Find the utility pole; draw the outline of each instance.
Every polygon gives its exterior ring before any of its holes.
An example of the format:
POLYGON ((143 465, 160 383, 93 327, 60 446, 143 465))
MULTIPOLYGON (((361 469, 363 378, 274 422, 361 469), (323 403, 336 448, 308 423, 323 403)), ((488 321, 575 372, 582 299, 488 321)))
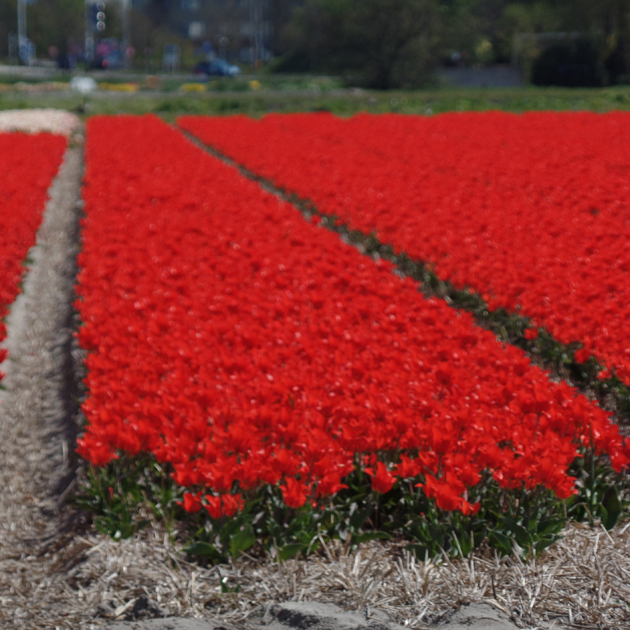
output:
POLYGON ((26 0, 18 0, 18 59, 26 65, 30 65, 30 56, 29 43, 26 34, 26 0))
POLYGON ((121 0, 122 26, 122 45, 124 64, 125 69, 129 69, 131 63, 131 59, 129 54, 131 45, 130 24, 130 0, 121 0))
POLYGON ((92 10, 93 0, 85 0, 85 27, 84 50, 84 54, 87 67, 89 68, 94 60, 95 52, 95 48, 94 25, 92 19, 92 10))
POLYGON ((263 54, 262 12, 262 0, 250 0, 250 38, 251 60, 252 65, 257 67, 262 60, 263 54))

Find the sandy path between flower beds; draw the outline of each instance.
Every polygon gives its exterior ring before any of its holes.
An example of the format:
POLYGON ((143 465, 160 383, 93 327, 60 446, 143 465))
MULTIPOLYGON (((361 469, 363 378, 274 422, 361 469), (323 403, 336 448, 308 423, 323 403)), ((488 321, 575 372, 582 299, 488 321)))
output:
POLYGON ((79 189, 82 166, 80 150, 70 149, 55 182, 23 291, 11 311, 7 343, 12 357, 1 368, 8 373, 0 401, 0 628, 100 628, 128 620, 160 616, 207 618, 224 627, 256 627, 256 621, 273 602, 294 601, 328 602, 370 616, 375 608, 384 611, 396 622, 417 628, 431 627, 445 613, 464 602, 486 602, 512 616, 520 627, 550 627, 555 619, 575 628, 630 627, 630 526, 610 532, 578 526, 569 528, 567 537, 538 559, 525 563, 480 552, 465 562, 420 562, 394 544, 370 543, 347 555, 339 543, 326 547, 321 557, 277 563, 246 557, 228 566, 204 567, 188 562, 158 523, 134 539, 116 542, 97 533, 90 524, 61 501, 73 492, 77 462, 73 458, 73 422, 76 409, 72 399, 80 356, 72 356, 72 299, 78 235, 79 189))
POLYGON ((77 253, 79 201, 79 185, 82 168, 81 150, 75 148, 67 151, 61 169, 50 190, 51 196, 37 238, 37 245, 29 251, 30 267, 24 282, 24 292, 18 296, 7 319, 8 335, 3 344, 9 351, 9 356, 0 369, 8 375, 1 383, 6 389, 0 392, 0 541, 0 628, 9 627, 9 623, 24 619, 27 628, 31 608, 44 584, 38 580, 38 571, 42 564, 39 555, 52 549, 61 532, 76 525, 65 518, 60 502, 74 484, 75 475, 72 469, 74 432, 72 422, 71 383, 67 381, 69 352, 72 339, 72 312, 70 304, 75 276, 74 261, 77 253))

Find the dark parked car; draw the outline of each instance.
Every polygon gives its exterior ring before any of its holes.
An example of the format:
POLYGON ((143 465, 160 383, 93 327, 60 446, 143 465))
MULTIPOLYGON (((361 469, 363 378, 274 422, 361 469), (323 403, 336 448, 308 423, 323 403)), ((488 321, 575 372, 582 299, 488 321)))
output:
POLYGON ((238 76, 241 72, 240 68, 237 66, 229 64, 225 59, 215 59, 211 61, 204 61, 197 64, 194 69, 195 74, 203 74, 209 76, 222 76, 231 77, 238 76))

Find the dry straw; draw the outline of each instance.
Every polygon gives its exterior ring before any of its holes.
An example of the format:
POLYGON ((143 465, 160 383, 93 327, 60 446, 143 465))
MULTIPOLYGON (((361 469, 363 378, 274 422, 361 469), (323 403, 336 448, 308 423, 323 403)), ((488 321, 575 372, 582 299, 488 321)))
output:
POLYGON ((78 535, 66 531, 53 540, 29 545, 19 544, 23 554, 0 560, 1 627, 100 627, 115 619, 178 615, 210 618, 241 625, 253 614, 259 614, 273 601, 312 601, 334 603, 348 610, 381 609, 399 623, 415 628, 424 628, 461 603, 486 601, 509 613, 521 627, 547 626, 554 621, 573 628, 621 628, 628 624, 630 599, 630 543, 628 529, 620 528, 612 532, 573 525, 563 538, 540 557, 523 563, 517 557, 500 559, 486 549, 463 561, 438 560, 420 561, 396 544, 371 542, 350 553, 340 544, 322 545, 322 553, 308 559, 294 559, 282 563, 246 556, 228 565, 203 567, 188 561, 159 526, 134 539, 117 542, 93 533, 78 535))

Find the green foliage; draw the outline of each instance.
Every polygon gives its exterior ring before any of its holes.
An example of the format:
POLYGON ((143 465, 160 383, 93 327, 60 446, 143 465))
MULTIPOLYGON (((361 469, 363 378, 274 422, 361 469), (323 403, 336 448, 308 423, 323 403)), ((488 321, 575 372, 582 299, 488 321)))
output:
MULTIPOLYGON (((578 33, 590 40, 602 42, 588 80, 584 82, 584 69, 578 70, 582 77, 577 81, 574 70, 565 68, 563 85, 601 85, 600 76, 608 76, 613 84, 630 80, 630 2, 626 0, 609 0, 600 3, 584 0, 387 0, 308 0, 294 3, 293 19, 283 27, 279 50, 285 54, 274 64, 277 71, 310 71, 317 69, 341 73, 350 83, 381 88, 416 84, 426 80, 426 75, 437 62, 456 63, 466 66, 477 64, 512 63, 516 55, 520 68, 529 76, 531 62, 542 53, 541 65, 549 66, 554 52, 544 53, 550 40, 527 36, 545 33, 578 33), (421 73, 410 74, 406 60, 421 68, 421 73)), ((562 66, 585 62, 563 61, 562 66)), ((555 80, 544 84, 559 84, 555 80)))
POLYGON ((123 457, 114 464, 102 468, 88 467, 85 471, 85 491, 78 494, 72 501, 79 507, 96 515, 95 526, 99 531, 116 539, 129 538, 155 520, 162 520, 169 528, 179 510, 177 502, 181 497, 181 489, 177 488, 161 466, 148 456, 136 458, 123 457))
POLYGON ((422 476, 397 482, 386 495, 372 492, 369 478, 358 468, 343 480, 347 487, 333 497, 314 505, 309 501, 300 509, 287 508, 278 487, 264 486, 245 493, 235 485, 233 492, 241 491, 245 499, 243 509, 232 517, 211 518, 203 508, 197 513, 186 513, 182 507, 182 490, 171 480, 169 468, 159 464, 149 455, 133 459, 122 457, 101 468, 87 468, 82 490, 74 503, 94 513, 96 529, 116 539, 130 537, 152 522, 163 521, 170 532, 176 529, 188 542, 185 551, 200 560, 212 563, 236 559, 244 553, 271 552, 280 562, 299 555, 306 555, 318 549, 322 541, 338 539, 349 549, 371 540, 405 540, 409 550, 421 559, 446 553, 454 557, 464 557, 483 542, 503 555, 517 554, 524 558, 541 552, 561 537, 564 526, 570 521, 601 522, 608 530, 629 513, 628 495, 621 475, 613 472, 605 459, 594 455, 590 449, 584 449, 583 456, 575 461, 570 473, 577 478, 577 494, 564 501, 542 486, 529 491, 524 487, 504 489, 488 474, 469 493, 468 501, 481 503, 475 516, 439 510, 416 485, 424 480, 422 476))
POLYGON ((598 519, 607 530, 612 529, 622 516, 628 513, 629 505, 627 492, 620 476, 610 471, 601 460, 594 456, 591 450, 587 450, 582 457, 574 462, 571 472, 578 480, 579 493, 571 498, 567 503, 567 513, 569 517, 579 521, 587 521, 592 525, 598 519))
POLYGON ((601 54, 594 43, 588 39, 581 38, 573 40, 564 41, 548 46, 534 62, 531 79, 534 85, 556 85, 570 87, 576 87, 601 86, 607 83, 607 78, 601 58, 601 54))
POLYGON ((47 56, 49 46, 56 46, 63 53, 67 53, 69 43, 82 44, 84 36, 84 0, 48 0, 44 2, 35 2, 27 5, 28 36, 35 43, 38 56, 47 56))
POLYGON ((0 110, 45 107, 64 109, 76 112, 83 118, 91 115, 128 113, 133 114, 157 113, 171 123, 180 114, 197 114, 240 113, 256 117, 272 112, 327 111, 343 116, 349 116, 359 112, 382 113, 394 111, 406 114, 431 115, 451 111, 473 111, 500 110, 513 112, 557 110, 585 110, 599 112, 615 110, 630 110, 630 94, 626 88, 618 87, 604 89, 554 88, 506 88, 455 89, 449 88, 415 91, 377 91, 339 90, 337 81, 330 80, 325 83, 336 89, 302 90, 298 92, 263 90, 257 92, 188 94, 179 93, 157 94, 142 91, 135 94, 96 93, 85 96, 71 93, 56 93, 34 94, 23 92, 0 92, 0 110))
POLYGON ((556 499, 551 492, 541 487, 529 492, 523 488, 508 490, 501 488, 493 480, 487 479, 471 492, 481 504, 481 510, 474 516, 464 516, 458 512, 442 513, 432 504, 428 506, 427 512, 410 527, 409 532, 413 541, 408 547, 420 558, 431 557, 443 552, 456 556, 466 557, 478 544, 484 541, 502 555, 510 555, 515 552, 523 557, 539 553, 558 539, 567 520, 563 508, 563 502, 556 499))
POLYGON ((419 85, 426 81, 433 64, 435 27, 437 16, 437 3, 433 0, 309 0, 297 13, 290 36, 292 40, 287 57, 277 65, 277 69, 309 69, 341 74, 351 84, 383 89, 395 87, 419 85))

